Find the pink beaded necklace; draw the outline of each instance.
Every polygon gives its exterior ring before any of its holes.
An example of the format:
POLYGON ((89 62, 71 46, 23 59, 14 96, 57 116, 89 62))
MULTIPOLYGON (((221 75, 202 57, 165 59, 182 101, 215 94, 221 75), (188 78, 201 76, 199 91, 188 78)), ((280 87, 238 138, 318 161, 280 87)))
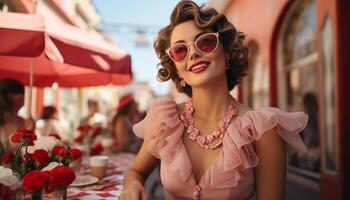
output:
POLYGON ((181 115, 181 118, 183 122, 186 129, 186 131, 190 140, 194 141, 203 148, 210 150, 213 150, 217 148, 222 144, 224 135, 228 126, 229 126, 230 122, 233 117, 237 113, 239 106, 238 102, 232 97, 232 99, 230 103, 227 111, 225 115, 222 120, 218 123, 218 127, 210 134, 206 136, 201 135, 200 131, 194 126, 193 114, 194 110, 192 102, 192 99, 188 99, 185 104, 185 107, 181 115), (219 138, 218 142, 214 144, 210 144, 217 138, 219 138))

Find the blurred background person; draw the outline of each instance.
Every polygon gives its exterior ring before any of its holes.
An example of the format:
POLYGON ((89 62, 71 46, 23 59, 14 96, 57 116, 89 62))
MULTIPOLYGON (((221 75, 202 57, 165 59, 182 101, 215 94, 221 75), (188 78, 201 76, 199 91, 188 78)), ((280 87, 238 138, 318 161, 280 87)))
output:
POLYGON ((107 125, 107 117, 103 114, 99 112, 99 108, 98 101, 95 99, 88 99, 87 103, 88 105, 88 115, 80 120, 80 125, 84 125, 88 124, 93 126, 97 126, 106 127, 107 125))
POLYGON ((24 120, 22 117, 18 116, 18 112, 24 104, 24 85, 18 81, 13 79, 6 79, 0 79, 0 158, 6 152, 11 150, 15 150, 15 145, 10 142, 10 138, 13 133, 19 128, 24 128, 32 130, 34 129, 34 122, 32 119, 24 120))
POLYGON ((40 119, 36 122, 36 132, 38 136, 48 136, 51 134, 56 134, 60 137, 63 142, 67 143, 71 143, 72 141, 72 136, 70 133, 68 128, 62 125, 59 119, 57 110, 55 106, 45 106, 42 111, 40 119))
POLYGON ((137 105, 134 98, 130 93, 120 98, 118 105, 117 111, 112 120, 111 129, 111 134, 115 139, 117 146, 113 150, 117 152, 126 152, 137 153, 141 145, 141 140, 136 137, 133 133, 132 126, 136 123, 140 121, 142 117, 138 111, 137 105))

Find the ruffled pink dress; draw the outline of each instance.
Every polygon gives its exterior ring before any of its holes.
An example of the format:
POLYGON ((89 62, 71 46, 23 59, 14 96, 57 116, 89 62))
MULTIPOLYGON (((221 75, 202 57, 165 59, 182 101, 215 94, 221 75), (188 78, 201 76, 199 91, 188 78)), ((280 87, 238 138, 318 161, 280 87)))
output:
POLYGON ((258 165, 259 160, 254 151, 252 143, 260 138, 269 129, 277 127, 280 137, 300 152, 306 152, 306 148, 299 135, 306 125, 308 117, 305 113, 301 112, 288 113, 276 108, 268 107, 246 112, 243 116, 238 116, 233 119, 228 127, 223 140, 223 146, 220 153, 203 175, 198 183, 195 182, 191 164, 183 142, 182 136, 185 128, 177 113, 176 103, 170 99, 160 99, 152 103, 144 120, 133 126, 133 130, 138 137, 143 138, 150 153, 161 160, 161 179, 165 192, 165 196, 167 200, 180 199, 193 199, 194 187, 198 184, 201 188, 199 199, 214 199, 218 200, 225 199, 246 199, 252 196, 254 192, 254 176, 253 171, 254 167, 258 165))

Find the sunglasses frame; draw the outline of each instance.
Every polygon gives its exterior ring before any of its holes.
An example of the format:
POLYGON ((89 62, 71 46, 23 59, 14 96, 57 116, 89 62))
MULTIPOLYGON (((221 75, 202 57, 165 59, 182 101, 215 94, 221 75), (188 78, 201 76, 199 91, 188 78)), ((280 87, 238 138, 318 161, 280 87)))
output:
POLYGON ((167 49, 165 50, 170 59, 175 62, 180 63, 184 62, 187 58, 189 54, 190 50, 190 45, 194 45, 195 48, 200 52, 204 54, 210 53, 214 52, 217 48, 220 41, 219 38, 219 33, 217 32, 213 32, 209 33, 206 33, 200 36, 193 42, 188 44, 184 42, 178 43, 175 44, 171 46, 167 49), (215 35, 217 42, 215 48, 209 52, 205 52, 199 49, 196 44, 197 44, 198 40, 204 36, 206 36, 207 35, 215 35), (177 61, 172 58, 170 54, 170 49, 178 45, 185 45, 187 49, 187 53, 184 59, 180 61, 177 61))

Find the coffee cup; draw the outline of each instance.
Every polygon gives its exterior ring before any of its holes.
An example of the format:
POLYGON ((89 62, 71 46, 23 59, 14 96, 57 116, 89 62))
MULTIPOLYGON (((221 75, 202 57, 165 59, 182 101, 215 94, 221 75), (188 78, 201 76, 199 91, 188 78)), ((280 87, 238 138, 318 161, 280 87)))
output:
POLYGON ((91 156, 89 160, 90 165, 91 175, 96 177, 100 179, 101 179, 106 176, 107 168, 108 156, 98 155, 100 156, 91 156))

